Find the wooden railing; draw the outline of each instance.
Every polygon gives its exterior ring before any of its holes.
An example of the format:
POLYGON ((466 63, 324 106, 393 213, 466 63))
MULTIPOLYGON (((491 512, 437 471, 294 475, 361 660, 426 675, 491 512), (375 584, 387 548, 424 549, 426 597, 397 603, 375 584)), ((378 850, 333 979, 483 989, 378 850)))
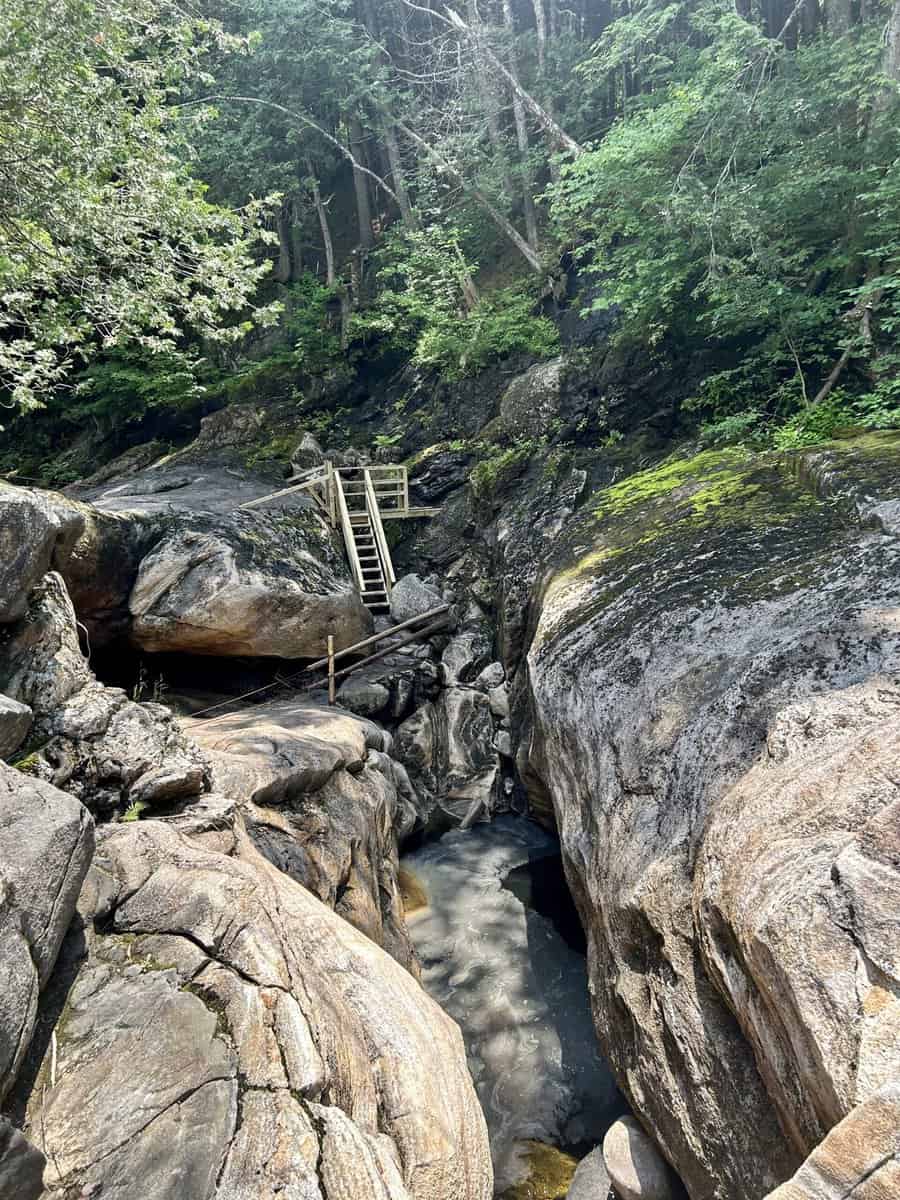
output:
POLYGON ((364 475, 366 498, 366 505, 372 528, 377 551, 379 557, 388 595, 396 582, 396 577, 380 513, 379 501, 376 495, 370 469, 366 468, 364 475))
POLYGON ((333 474, 334 491, 336 498, 338 512, 344 539, 352 571, 358 588, 361 593, 365 590, 365 582, 359 557, 356 549, 355 538, 343 485, 338 471, 333 474))

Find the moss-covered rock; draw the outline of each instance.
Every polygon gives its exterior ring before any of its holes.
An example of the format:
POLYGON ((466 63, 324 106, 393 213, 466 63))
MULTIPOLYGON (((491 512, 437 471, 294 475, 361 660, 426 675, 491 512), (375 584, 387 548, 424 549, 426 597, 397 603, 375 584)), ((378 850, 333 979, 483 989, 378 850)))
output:
MULTIPOLYGON (((790 1175, 828 1130, 900 1067, 892 1034, 897 1007, 881 1001, 899 990, 900 941, 891 933, 889 958, 881 939, 900 887, 889 841, 897 790, 890 782, 900 737, 900 542, 889 521, 900 494, 900 434, 873 435, 798 452, 756 455, 735 449, 674 457, 590 492, 551 545, 529 538, 541 552, 527 666, 514 688, 521 767, 552 797, 569 877, 588 937, 594 1010, 598 1031, 622 1087, 650 1125, 693 1196, 754 1200, 790 1175)), ((529 527, 520 508, 514 530, 523 539, 529 527)), ((531 490, 532 515, 544 517, 531 490)))

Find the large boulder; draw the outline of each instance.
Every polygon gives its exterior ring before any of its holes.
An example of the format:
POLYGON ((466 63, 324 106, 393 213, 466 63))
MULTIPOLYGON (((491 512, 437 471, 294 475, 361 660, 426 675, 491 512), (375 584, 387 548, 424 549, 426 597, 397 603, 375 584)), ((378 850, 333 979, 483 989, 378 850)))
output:
POLYGON ((205 790, 207 770, 202 754, 183 735, 171 713, 160 704, 136 704, 122 689, 106 687, 97 681, 81 651, 75 614, 61 576, 51 572, 31 593, 28 609, 23 619, 0 632, 0 690, 32 710, 34 721, 32 740, 40 746, 19 765, 30 774, 65 788, 95 811, 109 812, 137 805, 164 803, 205 790))
POLYGON ((99 1194, 106 1200, 133 1200, 136 1179, 148 1200, 179 1196, 217 1200, 278 1195, 295 1200, 489 1200, 492 1180, 486 1130, 468 1074, 460 1032, 400 965, 259 854, 235 817, 232 853, 213 852, 158 820, 106 827, 80 904, 87 935, 87 957, 69 994, 53 1076, 46 1056, 29 1099, 25 1132, 46 1155, 46 1199, 99 1194))
POLYGON ((398 881, 398 838, 416 823, 415 800, 401 767, 385 753, 385 734, 372 724, 334 708, 302 700, 271 702, 211 719, 186 722, 189 734, 208 753, 216 792, 242 805, 250 836, 265 856, 410 969, 417 969, 406 929, 398 881))
POLYGON ((489 699, 486 695, 469 688, 451 687, 441 692, 437 700, 426 702, 397 728, 395 751, 424 798, 426 820, 437 810, 453 823, 467 824, 492 812, 496 803, 500 781, 500 764, 494 744, 494 727, 489 699))
POLYGON ((155 652, 171 651, 234 656, 318 657, 324 652, 329 634, 333 634, 339 649, 363 639, 372 631, 372 618, 354 587, 324 521, 312 512, 269 514, 243 512, 220 518, 199 515, 175 525, 142 561, 129 603, 132 620, 132 641, 142 649, 155 652))
MULTIPOLYGON (((30 778, 0 763, 0 959, 5 979, 0 994, 0 1099, 5 1095, 14 1080, 28 1048, 37 1017, 39 992, 47 983, 76 906, 80 888, 89 867, 94 844, 93 824, 88 813, 74 798, 45 783, 30 778)), ((8 1143, 4 1152, 12 1153, 8 1143)))
POLYGON ((515 437, 536 437, 544 435, 551 421, 559 414, 561 401, 564 358, 557 358, 550 361, 537 364, 513 379, 502 396, 500 404, 500 420, 505 433, 515 437))
POLYGON ((5 1200, 38 1200, 43 1191, 43 1172, 46 1158, 9 1122, 0 1116, 0 1196, 5 1200))
POLYGON ((605 1135, 602 1149, 603 1161, 616 1196, 621 1200, 677 1200, 676 1185, 665 1161, 652 1141, 635 1118, 626 1116, 614 1122, 605 1135))
POLYGON ((18 750, 29 734, 33 721, 33 713, 29 706, 0 693, 0 759, 8 759, 18 750))
POLYGON ((881 1200, 900 1195, 900 1080, 895 1078, 855 1108, 833 1128, 790 1180, 768 1195, 767 1200, 881 1200))
POLYGON ((896 768, 900 730, 900 541, 866 515, 899 494, 900 436, 874 435, 828 449, 828 480, 822 480, 822 454, 757 457, 736 449, 672 461, 597 493, 560 538, 531 616, 535 636, 514 693, 519 734, 530 735, 525 767, 553 800, 568 878, 588 936, 592 995, 597 1031, 619 1081, 695 1199, 755 1200, 787 1179, 832 1129, 900 1072, 900 947, 896 768))
POLYGON ((398 580, 391 591, 390 602, 391 616, 396 623, 401 623, 421 616, 444 603, 442 596, 436 588, 425 582, 417 574, 408 574, 398 580))
POLYGON ((51 567, 58 569, 64 567, 76 542, 84 530, 84 518, 78 510, 54 494, 16 487, 0 482, 0 624, 20 618, 25 612, 30 591, 51 567))

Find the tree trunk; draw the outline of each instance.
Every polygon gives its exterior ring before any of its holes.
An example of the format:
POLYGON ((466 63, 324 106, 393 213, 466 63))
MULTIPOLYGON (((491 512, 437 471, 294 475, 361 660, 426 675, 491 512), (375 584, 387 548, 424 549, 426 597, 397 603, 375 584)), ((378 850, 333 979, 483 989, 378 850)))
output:
POLYGON ((886 31, 885 40, 884 70, 888 77, 895 81, 900 82, 900 0, 894 0, 892 11, 886 31))
POLYGON ((326 282, 328 287, 334 287, 336 283, 335 261, 333 246, 326 208, 322 200, 318 179, 313 170, 311 160, 307 159, 306 164, 314 205, 320 225, 326 262, 326 282))
MULTIPOLYGON (((418 228, 418 220, 410 202, 396 130, 392 119, 389 115, 381 113, 380 123, 398 206, 403 220, 413 228, 418 228)), ((378 61, 386 70, 390 68, 390 61, 380 43, 380 29, 373 0, 361 0, 361 10, 363 23, 371 39, 378 47, 378 61)))
POLYGON ((473 46, 476 70, 476 83, 485 116, 489 139, 495 159, 499 166, 504 191, 510 202, 514 201, 516 189, 510 170, 500 126, 499 113, 499 105, 495 81, 490 77, 489 60, 484 52, 484 40, 483 27, 475 0, 467 0, 467 11, 469 26, 473 34, 473 46))
MULTIPOLYGON (((528 160, 530 145, 524 105, 514 89, 512 95, 513 110, 520 161, 520 168, 522 184, 523 210, 527 240, 535 251, 539 253, 539 240, 537 218, 530 167, 528 160)), ((513 76, 518 82, 518 74, 515 50, 515 28, 512 0, 502 0, 504 21, 510 40, 510 68, 513 76)))
POLYGON ((547 26, 546 12, 544 6, 544 0, 532 0, 532 6, 534 11, 537 43, 538 62, 541 76, 545 76, 546 66, 547 26))
POLYGON ((291 252, 292 280, 299 280, 304 270, 303 220, 304 214, 300 199, 295 195, 291 202, 291 252))
MULTIPOLYGON (((507 81, 513 92, 536 119, 537 123, 551 138, 555 143, 577 157, 584 153, 584 148, 566 133, 549 112, 535 100, 510 73, 501 61, 486 44, 482 49, 491 66, 507 81)), ((474 41, 474 33, 454 10, 448 8, 445 21, 464 34, 470 41, 474 41)))
POLYGON ((383 125, 383 132, 392 179, 397 197, 398 205, 403 220, 413 229, 418 228, 418 219, 411 205, 408 191, 395 127, 392 121, 385 119, 383 125))
POLYGON ((362 250, 366 252, 374 247, 372 215, 366 176, 358 167, 357 162, 362 158, 365 136, 358 114, 354 113, 350 117, 348 122, 352 155, 354 160, 353 177, 359 232, 359 243, 362 250))
POLYGON ((276 222, 279 245, 279 253, 275 271, 275 278, 280 283, 285 284, 290 281, 292 274, 291 241, 291 224, 289 206, 290 202, 286 200, 281 205, 278 211, 276 222))
POLYGON ((406 125, 398 122, 397 127, 430 158, 435 162, 449 175, 480 205, 536 272, 541 272, 543 268, 540 258, 507 218, 496 208, 487 196, 475 185, 466 180, 461 174, 442 154, 406 125))

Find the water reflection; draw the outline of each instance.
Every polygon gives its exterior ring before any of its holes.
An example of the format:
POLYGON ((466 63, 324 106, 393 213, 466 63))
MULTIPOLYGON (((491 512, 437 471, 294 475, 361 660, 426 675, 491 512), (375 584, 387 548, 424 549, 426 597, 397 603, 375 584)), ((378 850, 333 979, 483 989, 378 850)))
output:
POLYGON ((595 1145, 624 1106, 611 1075, 599 1053, 590 1016, 584 957, 565 940, 556 924, 565 929, 569 941, 577 941, 570 910, 560 901, 559 911, 554 908, 553 872, 547 860, 559 852, 555 842, 537 826, 520 818, 507 817, 465 832, 453 831, 403 859, 425 886, 429 904, 410 916, 410 930, 422 963, 424 986, 463 1029, 471 1070, 489 1126, 498 1192, 523 1178, 529 1169, 523 1143, 536 1142, 584 1151, 595 1145), (543 911, 525 907, 529 901, 543 911))

